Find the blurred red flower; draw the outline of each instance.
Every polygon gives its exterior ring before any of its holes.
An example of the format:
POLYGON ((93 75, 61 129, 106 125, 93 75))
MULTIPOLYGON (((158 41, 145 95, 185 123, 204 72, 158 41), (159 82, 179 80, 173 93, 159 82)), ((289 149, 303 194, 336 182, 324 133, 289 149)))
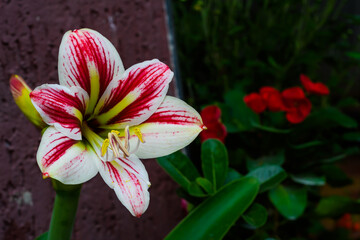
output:
POLYGON ((266 108, 266 103, 263 98, 262 98, 260 94, 256 93, 250 93, 244 97, 244 100, 245 104, 255 112, 259 114, 259 113, 263 112, 266 108))
POLYGON ((310 114, 312 105, 311 104, 311 103, 306 97, 303 91, 300 87, 293 87, 291 88, 285 89, 282 93, 282 95, 285 107, 286 115, 287 120, 291 123, 296 124, 301 122, 305 120, 306 117, 310 114))
POLYGON ((266 86, 265 86, 260 89, 260 94, 263 100, 265 101, 266 105, 270 111, 276 112, 279 111, 284 111, 285 109, 285 107, 280 92, 276 89, 272 87, 266 86))
POLYGON ((349 213, 345 213, 337 222, 337 226, 340 227, 345 228, 350 230, 351 228, 352 230, 352 219, 350 214, 349 213))
POLYGON ((221 110, 218 106, 212 105, 206 107, 202 110, 200 114, 203 120, 203 122, 207 129, 201 132, 200 134, 201 142, 211 138, 212 139, 217 139, 224 143, 225 139, 227 135, 227 131, 225 125, 221 123, 220 116, 221 118, 221 110))
POLYGON ((329 90, 328 87, 324 84, 320 82, 315 83, 311 81, 311 79, 307 76, 303 74, 300 75, 300 80, 306 91, 311 94, 320 95, 327 95, 329 94, 329 90))

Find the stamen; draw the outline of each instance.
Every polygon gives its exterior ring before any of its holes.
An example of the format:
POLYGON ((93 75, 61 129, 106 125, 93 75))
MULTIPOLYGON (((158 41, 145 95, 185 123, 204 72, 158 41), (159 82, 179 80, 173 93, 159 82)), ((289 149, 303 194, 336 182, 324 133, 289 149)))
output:
POLYGON ((125 129, 125 147, 128 151, 130 148, 130 143, 129 139, 130 137, 129 126, 126 126, 125 129))
MULTIPOLYGON (((119 147, 124 154, 124 155, 128 157, 129 155, 130 157, 129 151, 128 153, 128 149, 125 148, 122 143, 121 140, 117 134, 115 137, 117 141, 117 142, 119 145, 119 147)), ((125 138, 125 142, 127 141, 125 138)))
POLYGON ((120 132, 115 130, 110 131, 108 134, 108 138, 104 140, 104 141, 101 147, 101 156, 104 157, 106 153, 108 148, 110 147, 113 152, 115 157, 122 157, 122 155, 120 155, 120 150, 126 158, 127 157, 128 157, 139 149, 140 143, 140 142, 144 143, 145 142, 142 134, 139 128, 138 127, 134 128, 134 132, 135 134, 138 138, 137 143, 135 147, 131 152, 130 149, 130 133, 129 126, 126 126, 124 130, 125 134, 125 136, 123 140, 121 140, 120 132))
POLYGON ((139 148, 140 144, 140 139, 138 138, 136 146, 130 153, 131 154, 135 153, 139 148))
POLYGON ((112 149, 114 154, 116 157, 120 156, 119 150, 117 146, 116 140, 113 134, 111 133, 109 133, 108 136, 110 148, 112 149))
POLYGON ((145 142, 143 138, 143 136, 139 128, 137 127, 135 127, 134 130, 135 135, 137 136, 139 140, 143 143, 145 142))
POLYGON ((106 154, 108 146, 109 146, 109 139, 105 139, 102 145, 101 150, 101 155, 102 157, 106 154))

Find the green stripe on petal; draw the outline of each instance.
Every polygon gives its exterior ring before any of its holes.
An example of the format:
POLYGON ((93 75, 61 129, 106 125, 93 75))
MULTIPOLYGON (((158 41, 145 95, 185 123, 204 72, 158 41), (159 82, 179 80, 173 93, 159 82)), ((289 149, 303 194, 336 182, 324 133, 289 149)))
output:
MULTIPOLYGON (((103 125, 116 116, 124 109, 127 107, 136 100, 139 94, 135 92, 131 92, 124 98, 112 108, 108 111, 107 112, 100 115, 96 118, 98 123, 101 125, 103 125)), ((105 126, 102 128, 109 129, 115 128, 111 125, 107 125, 109 126, 105 126)))

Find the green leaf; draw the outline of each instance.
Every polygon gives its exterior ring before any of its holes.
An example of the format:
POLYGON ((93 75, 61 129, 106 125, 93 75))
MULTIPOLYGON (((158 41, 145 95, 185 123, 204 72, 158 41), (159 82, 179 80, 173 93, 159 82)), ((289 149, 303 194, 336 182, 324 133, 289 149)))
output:
POLYGON ((358 100, 354 98, 349 97, 347 98, 341 99, 337 105, 338 108, 351 107, 356 107, 360 106, 360 104, 358 100))
POLYGON ((291 145, 292 148, 297 149, 302 149, 316 146, 321 145, 324 143, 321 141, 316 140, 314 141, 308 142, 301 144, 295 145, 291 145))
POLYGON ((199 177, 199 178, 196 179, 196 183, 200 186, 209 194, 213 194, 214 192, 213 186, 211 182, 208 179, 199 177))
POLYGON ((198 182, 191 182, 188 186, 187 190, 188 192, 191 196, 200 197, 206 197, 209 195, 203 191, 201 187, 196 183, 198 182))
POLYGON ((228 171, 225 181, 226 182, 223 184, 227 184, 233 181, 241 178, 242 176, 241 174, 234 169, 233 168, 229 168, 228 171))
POLYGON ((35 240, 47 240, 48 238, 48 231, 45 232, 34 239, 35 240))
POLYGON ((323 176, 318 176, 310 174, 298 174, 296 175, 290 175, 293 181, 304 185, 315 186, 322 186, 326 184, 326 178, 323 176))
POLYGON ((318 111, 316 115, 320 117, 333 122, 345 128, 356 128, 358 125, 356 121, 352 118, 338 110, 338 109, 331 107, 330 107, 318 111))
POLYGON ((306 208, 307 202, 307 192, 305 188, 299 188, 287 187, 280 185, 275 188, 269 191, 269 197, 271 201, 280 213, 285 217, 290 220, 294 220, 301 216, 306 208))
POLYGON ((358 60, 360 60, 360 53, 358 52, 346 52, 346 55, 351 58, 358 60))
POLYGON ((291 132, 291 129, 279 129, 267 126, 265 126, 255 122, 251 122, 251 126, 253 126, 255 128, 265 131, 275 133, 282 134, 286 134, 291 132))
POLYGON ((246 159, 246 165, 248 170, 251 171, 255 169, 256 168, 266 165, 277 165, 281 166, 284 162, 285 160, 285 156, 284 151, 280 151, 277 153, 278 154, 265 156, 255 160, 251 159, 246 159))
POLYGON ((356 202, 349 198, 344 196, 329 196, 331 197, 326 197, 321 199, 315 210, 315 213, 322 217, 338 217, 345 213, 359 213, 360 211, 360 203, 356 202))
POLYGON ((334 187, 340 187, 345 186, 352 183, 352 179, 348 177, 344 171, 340 168, 337 166, 333 164, 328 164, 320 167, 320 168, 322 172, 325 176, 328 184, 329 184, 334 187))
POLYGON ((210 197, 196 208, 173 229, 168 236, 166 236, 165 240, 182 240, 186 239, 197 240, 222 239, 229 229, 251 204, 255 198, 258 192, 259 184, 256 179, 246 177, 232 182, 221 189, 214 195, 210 197))
POLYGON ((250 225, 255 228, 258 228, 262 226, 266 223, 268 215, 266 208, 260 204, 256 203, 255 203, 243 214, 242 218, 250 225))
POLYGON ((193 164, 189 158, 179 151, 170 155, 163 157, 157 159, 158 164, 181 186, 185 189, 189 189, 188 188, 191 182, 195 181, 197 177, 200 177, 200 175, 196 168, 193 164))
POLYGON ((346 133, 343 135, 343 139, 347 141, 349 141, 360 142, 360 132, 349 132, 351 133, 346 133))
POLYGON ((257 178, 260 184, 261 184, 260 191, 261 192, 265 191, 274 187, 275 187, 283 181, 287 176, 286 172, 280 166, 274 165, 267 165, 260 167, 248 173, 247 176, 249 176, 257 178))
POLYGON ((226 149, 223 143, 218 140, 214 139, 209 139, 202 143, 201 152, 202 168, 204 175, 212 184, 215 191, 221 187, 224 183, 227 175, 228 169, 228 154, 226 149))
POLYGON ((248 131, 254 129, 250 122, 259 123, 259 116, 248 107, 243 100, 245 93, 237 89, 233 90, 227 91, 224 97, 225 99, 225 105, 222 106, 223 118, 224 123, 226 126, 228 131, 231 132, 248 131))
POLYGON ((282 66, 281 66, 277 63, 273 57, 269 56, 268 59, 269 64, 273 67, 278 70, 282 68, 282 66))

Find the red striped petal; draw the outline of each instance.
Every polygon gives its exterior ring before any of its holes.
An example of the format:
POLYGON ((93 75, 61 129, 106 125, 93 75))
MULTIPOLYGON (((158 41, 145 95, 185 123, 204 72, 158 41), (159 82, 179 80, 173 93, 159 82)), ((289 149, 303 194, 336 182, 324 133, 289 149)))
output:
POLYGON ((60 46, 58 68, 59 70, 59 74, 60 84, 70 87, 73 86, 77 86, 82 88, 87 92, 90 97, 90 106, 88 112, 92 111, 98 99, 103 93, 109 84, 111 80, 124 72, 124 68, 120 57, 115 48, 106 38, 96 31, 88 29, 82 29, 78 30, 70 31, 64 35, 60 46))
POLYGON ((155 59, 156 60, 147 61, 133 66, 126 71, 123 77, 119 80, 112 82, 101 98, 95 110, 95 114, 99 115, 95 119, 95 124, 97 123, 102 128, 107 128, 111 129, 116 128, 122 128, 129 124, 130 126, 140 124, 151 116, 162 102, 168 89, 169 83, 172 79, 173 73, 168 66, 155 59))
POLYGON ((44 176, 53 178, 58 180, 65 184, 79 184, 87 181, 96 175, 98 171, 95 161, 99 161, 96 154, 81 141, 77 141, 69 138, 57 130, 53 127, 49 127, 44 133, 37 153, 37 162, 44 176))
POLYGON ((102 164, 99 168, 99 171, 104 180, 109 186, 111 188, 113 188, 117 196, 121 202, 130 212, 133 216, 140 217, 146 210, 149 204, 149 195, 148 188, 150 185, 148 178, 148 175, 143 164, 141 162, 135 155, 131 155, 128 159, 121 159, 119 158, 111 162, 102 162, 102 164))
MULTIPOLYGON (((52 84, 45 84, 33 90, 30 94, 31 101, 46 124, 53 126, 58 130, 70 138, 77 140, 81 140, 81 124, 86 104, 88 98, 86 93, 82 91, 76 92, 71 91, 69 88, 60 85, 52 84)), ((74 88, 71 90, 80 90, 74 88)))
POLYGON ((167 155, 181 149, 191 143, 202 130, 204 127, 201 117, 193 108, 181 100, 173 97, 167 96, 154 114, 142 124, 138 126, 130 128, 131 140, 130 146, 136 146, 137 138, 135 134, 135 128, 139 128, 146 143, 140 143, 139 149, 134 153, 141 158, 154 158, 167 155))

